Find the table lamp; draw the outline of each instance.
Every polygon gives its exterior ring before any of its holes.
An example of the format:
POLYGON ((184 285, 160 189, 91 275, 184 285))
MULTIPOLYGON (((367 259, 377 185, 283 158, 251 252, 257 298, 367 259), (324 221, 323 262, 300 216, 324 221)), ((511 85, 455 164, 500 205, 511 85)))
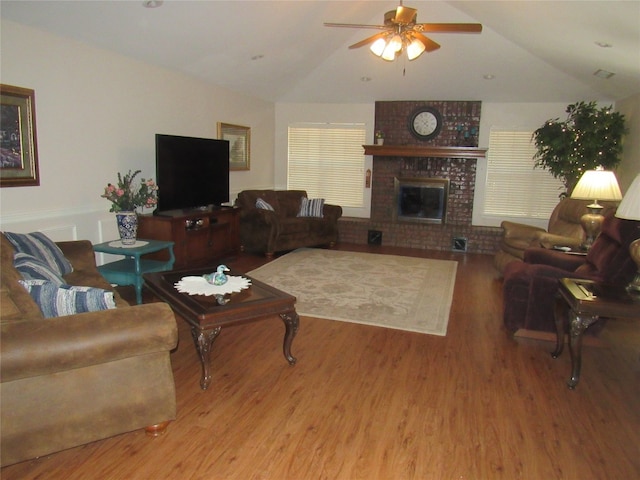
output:
MULTIPOLYGON (((629 188, 617 210, 615 216, 619 218, 630 220, 640 221, 640 173, 636 177, 629 188)), ((638 267, 635 277, 628 286, 627 289, 635 293, 640 293, 640 237, 630 244, 630 255, 638 267)))
POLYGON ((581 217, 581 223, 585 233, 585 239, 583 247, 588 250, 600 233, 602 222, 604 218, 601 213, 603 206, 598 203, 598 200, 609 201, 621 201, 622 195, 615 174, 611 171, 606 171, 601 168, 594 170, 587 170, 580 179, 571 194, 571 198, 593 200, 592 204, 587 205, 588 212, 581 217))

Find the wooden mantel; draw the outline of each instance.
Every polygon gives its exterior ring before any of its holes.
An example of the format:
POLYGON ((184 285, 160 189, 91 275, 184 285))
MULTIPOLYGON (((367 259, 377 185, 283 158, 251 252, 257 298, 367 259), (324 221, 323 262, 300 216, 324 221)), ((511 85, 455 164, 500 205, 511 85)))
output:
POLYGON ((445 147, 423 146, 399 145, 363 145, 365 155, 400 157, 425 157, 458 158, 465 159, 474 158, 484 158, 487 150, 474 147, 445 147))

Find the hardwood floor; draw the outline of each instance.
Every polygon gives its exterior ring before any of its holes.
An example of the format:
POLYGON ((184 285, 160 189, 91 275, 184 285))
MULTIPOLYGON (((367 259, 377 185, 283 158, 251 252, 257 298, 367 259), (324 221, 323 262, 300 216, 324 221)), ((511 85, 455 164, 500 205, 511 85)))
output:
MULTIPOLYGON (((200 368, 187 324, 178 318, 180 344, 172 356, 177 391, 178 417, 163 436, 151 440, 140 430, 2 469, 2 480, 23 479, 293 479, 628 479, 640 477, 640 391, 637 335, 635 322, 610 322, 603 333, 604 346, 583 348, 583 376, 576 390, 565 387, 571 365, 568 352, 555 361, 549 354, 554 345, 543 341, 509 338, 503 327, 501 282, 493 269, 491 256, 349 245, 340 246, 344 249, 458 260, 457 279, 447 336, 441 337, 304 317, 292 348, 298 364, 289 367, 281 352, 284 328, 279 317, 222 331, 213 348, 213 380, 208 392, 199 388, 200 368)), ((248 271, 265 262, 264 258, 245 254, 227 263, 234 269, 248 271)))

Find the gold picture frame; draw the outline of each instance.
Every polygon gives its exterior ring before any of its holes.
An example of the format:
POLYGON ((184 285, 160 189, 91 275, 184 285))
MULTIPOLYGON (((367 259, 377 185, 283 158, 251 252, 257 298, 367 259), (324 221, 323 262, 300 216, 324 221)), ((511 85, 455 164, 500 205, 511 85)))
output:
POLYGON ((0 84, 0 187, 39 186, 39 171, 36 136, 35 105, 35 95, 34 90, 10 85, 0 84))
POLYGON ((217 122, 218 139, 229 141, 229 146, 230 150, 229 155, 230 170, 235 171, 250 170, 250 127, 217 122))

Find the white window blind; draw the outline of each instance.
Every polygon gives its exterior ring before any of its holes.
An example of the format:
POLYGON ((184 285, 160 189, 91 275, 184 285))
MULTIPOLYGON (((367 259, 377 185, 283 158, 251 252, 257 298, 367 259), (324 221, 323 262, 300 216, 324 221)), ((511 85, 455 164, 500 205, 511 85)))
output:
POLYGON ((364 200, 364 166, 365 158, 362 146, 365 142, 366 132, 363 124, 292 124, 288 130, 288 189, 305 189, 310 198, 324 198, 326 202, 347 207, 362 207, 364 200))
POLYGON ((534 168, 535 145, 531 141, 532 131, 505 130, 492 128, 490 132, 489 146, 487 158, 487 177, 484 207, 484 214, 514 217, 521 217, 546 219, 560 200, 559 196, 563 189, 563 184, 559 179, 555 179, 546 169, 534 168))

